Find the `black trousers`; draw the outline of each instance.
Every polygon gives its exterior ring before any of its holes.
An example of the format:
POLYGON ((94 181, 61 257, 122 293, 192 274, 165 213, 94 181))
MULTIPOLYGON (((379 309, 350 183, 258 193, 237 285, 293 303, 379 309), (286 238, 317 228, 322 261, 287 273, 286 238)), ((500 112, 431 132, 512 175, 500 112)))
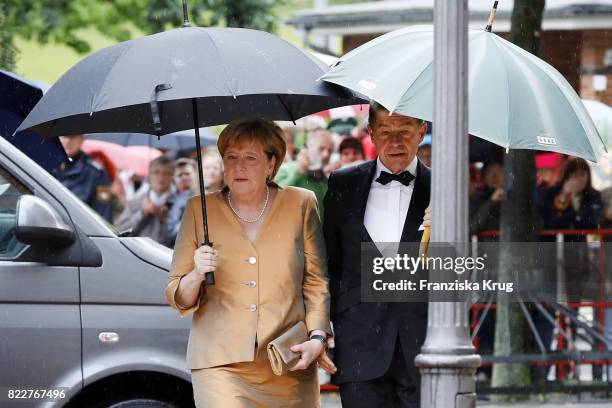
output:
POLYGON ((420 408, 420 378, 412 378, 407 369, 405 359, 401 349, 399 336, 396 341, 393 358, 389 368, 383 376, 372 380, 345 383, 340 385, 340 392, 342 407, 347 408, 420 408))

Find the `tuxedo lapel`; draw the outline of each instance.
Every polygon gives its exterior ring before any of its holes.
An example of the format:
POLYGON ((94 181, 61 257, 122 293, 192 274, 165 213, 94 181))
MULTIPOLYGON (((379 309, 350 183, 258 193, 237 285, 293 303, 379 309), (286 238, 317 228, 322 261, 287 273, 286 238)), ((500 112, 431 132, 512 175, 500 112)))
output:
POLYGON ((417 171, 414 188, 411 198, 408 212, 405 220, 400 242, 413 242, 418 240, 418 229, 422 223, 423 215, 425 210, 429 204, 430 198, 430 170, 419 161, 417 162, 417 171))
POLYGON ((361 228, 361 238, 363 242, 373 242, 373 241, 364 224, 364 219, 369 193, 374 176, 376 172, 376 160, 369 161, 359 166, 361 172, 361 176, 356 184, 355 197, 354 203, 356 206, 356 218, 359 220, 361 228))

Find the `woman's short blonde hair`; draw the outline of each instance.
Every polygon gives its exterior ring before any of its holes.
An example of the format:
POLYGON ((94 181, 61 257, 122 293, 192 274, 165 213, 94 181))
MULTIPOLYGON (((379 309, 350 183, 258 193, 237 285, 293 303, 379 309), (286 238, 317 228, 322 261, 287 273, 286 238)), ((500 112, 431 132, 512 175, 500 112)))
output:
POLYGON ((277 124, 272 121, 259 118, 248 118, 234 121, 225 127, 219 136, 217 144, 219 152, 222 157, 229 146, 238 144, 244 141, 252 141, 260 144, 267 155, 269 159, 276 157, 275 167, 270 179, 273 179, 284 160, 287 149, 283 131, 277 124))

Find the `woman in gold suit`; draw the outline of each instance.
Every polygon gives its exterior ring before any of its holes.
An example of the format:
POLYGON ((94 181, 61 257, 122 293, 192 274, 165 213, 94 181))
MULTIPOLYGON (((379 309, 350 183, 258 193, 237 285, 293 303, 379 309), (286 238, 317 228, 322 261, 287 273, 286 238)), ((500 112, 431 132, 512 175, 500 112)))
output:
POLYGON ((332 373, 337 370, 325 352, 326 337, 331 334, 329 319, 329 298, 325 250, 315 195, 310 191, 294 187, 281 188, 272 181, 285 156, 286 147, 281 128, 272 122, 260 119, 248 119, 234 122, 226 127, 219 137, 218 147, 223 159, 225 188, 221 191, 206 195, 210 239, 214 247, 200 246, 203 241, 202 215, 199 195, 189 200, 177 238, 169 279, 165 290, 168 303, 184 317, 193 313, 187 352, 187 365, 191 369, 195 404, 199 407, 319 407, 319 389, 315 363, 332 373), (305 323, 311 339, 291 348, 301 355, 299 362, 286 376, 273 375, 266 351, 267 344, 300 321, 305 323), (214 286, 204 286, 204 273, 214 271, 216 282, 214 286))

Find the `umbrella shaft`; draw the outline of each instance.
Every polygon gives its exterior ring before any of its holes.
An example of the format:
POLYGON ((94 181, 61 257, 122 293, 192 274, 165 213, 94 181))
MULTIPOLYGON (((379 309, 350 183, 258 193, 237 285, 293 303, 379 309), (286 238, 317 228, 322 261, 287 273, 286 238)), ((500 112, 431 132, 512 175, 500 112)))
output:
POLYGON ((201 199, 202 212, 204 227, 204 245, 210 245, 209 237, 208 233, 207 216, 206 207, 205 190, 203 175, 202 157, 201 150, 199 127, 199 121, 197 107, 197 102, 195 98, 192 98, 192 103, 194 123, 196 149, 198 170, 199 184, 201 199))
MULTIPOLYGON (((194 126, 196 142, 197 158, 199 185, 203 220, 204 234, 204 245, 212 247, 213 243, 209 241, 206 205, 205 190, 204 186, 203 173, 202 159, 199 128, 199 121, 197 107, 197 100, 192 97, 192 105, 194 121, 194 126)), ((207 272, 205 275, 205 285, 208 286, 215 284, 214 272, 207 272)))

